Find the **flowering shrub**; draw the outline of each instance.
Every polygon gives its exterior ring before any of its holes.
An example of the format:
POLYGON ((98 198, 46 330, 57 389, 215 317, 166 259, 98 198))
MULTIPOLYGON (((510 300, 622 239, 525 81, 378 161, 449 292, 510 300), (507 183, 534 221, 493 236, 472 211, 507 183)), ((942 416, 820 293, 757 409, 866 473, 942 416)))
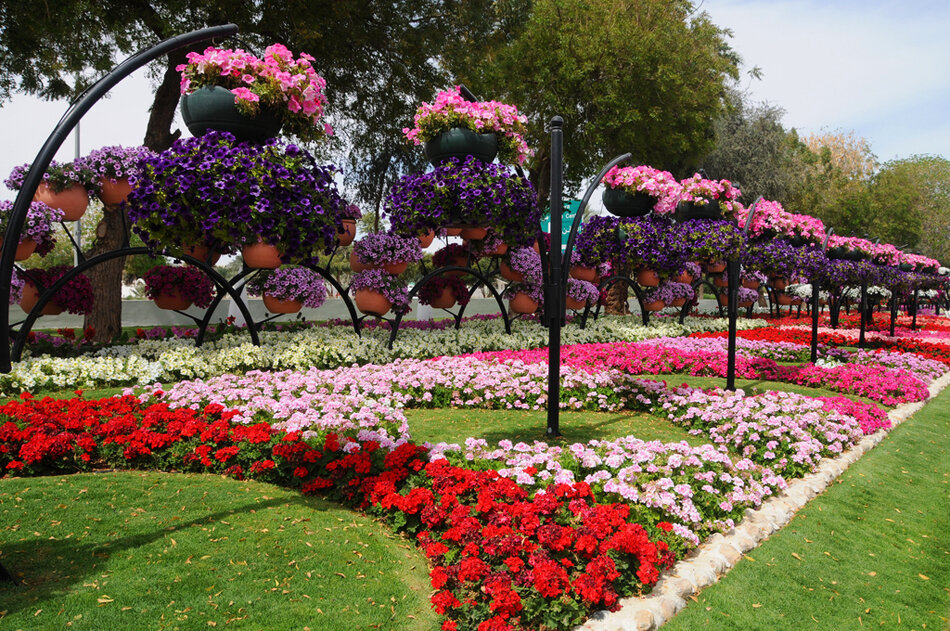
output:
POLYGON ((418 296, 420 303, 428 305, 434 300, 440 297, 446 288, 450 290, 456 301, 460 305, 467 305, 470 299, 470 293, 465 283, 457 277, 453 276, 441 276, 430 279, 419 289, 418 296))
POLYGON ((298 301, 308 308, 319 308, 326 300, 326 288, 322 277, 314 271, 304 267, 296 267, 282 266, 273 270, 262 270, 247 283, 248 293, 254 296, 267 295, 283 301, 298 301))
POLYGON ((680 182, 680 202, 697 205, 703 205, 717 200, 724 217, 731 218, 740 205, 735 200, 741 195, 741 191, 733 186, 729 180, 714 180, 704 179, 698 173, 690 178, 685 179, 680 182))
MULTIPOLYGON (((61 192, 76 185, 82 186, 87 192, 96 190, 98 186, 97 179, 87 165, 82 160, 66 163, 60 163, 52 160, 43 175, 42 182, 48 185, 53 192, 61 192)), ((4 182, 9 190, 18 191, 22 186, 26 176, 30 169, 31 164, 24 164, 14 168, 4 182)))
POLYGON ((165 152, 144 158, 127 202, 133 229, 150 248, 159 249, 173 243, 188 245, 205 244, 219 252, 232 251, 235 244, 251 244, 261 241, 280 244, 285 260, 316 265, 321 254, 335 247, 340 214, 346 206, 334 182, 335 167, 318 167, 309 153, 293 144, 281 144, 273 140, 264 145, 235 142, 233 134, 211 130, 200 137, 179 139, 165 152))
MULTIPOLYGON (((53 222, 63 220, 63 210, 49 207, 45 203, 33 201, 29 205, 20 236, 20 242, 26 239, 32 239, 36 244, 36 251, 41 257, 52 251, 55 241, 53 222)), ((5 200, 0 202, 0 234, 5 234, 9 226, 9 222, 13 208, 13 202, 5 200)))
POLYGON ((449 90, 438 92, 434 104, 424 103, 418 108, 414 118, 414 127, 401 130, 407 139, 416 145, 420 145, 453 128, 465 128, 477 133, 498 133, 499 159, 503 162, 516 162, 521 165, 533 154, 524 139, 526 118, 519 114, 516 107, 495 101, 483 102, 470 102, 461 97, 459 85, 449 90))
POLYGON ((186 55, 188 63, 177 66, 176 70, 181 73, 181 94, 189 94, 204 86, 221 86, 234 93, 237 109, 245 115, 254 116, 262 110, 279 116, 283 121, 284 130, 305 141, 312 141, 334 132, 328 124, 319 125, 326 103, 324 79, 317 74, 312 65, 314 58, 303 52, 296 60, 291 51, 281 44, 274 44, 265 48, 263 60, 240 49, 233 50, 208 47, 202 53, 190 52, 186 55))
POLYGON ((81 158, 81 162, 92 172, 95 178, 115 181, 138 174, 143 160, 154 155, 151 150, 143 146, 132 147, 114 146, 107 146, 93 151, 81 158))
MULTIPOLYGON (((55 295, 52 300, 65 311, 78 315, 85 315, 92 312, 94 300, 92 285, 88 278, 81 272, 69 280, 55 295)), ((23 271, 24 282, 36 286, 39 291, 49 287, 72 270, 72 266, 56 266, 46 269, 27 269, 23 271)))
POLYGON ((463 162, 452 159, 428 172, 404 175, 395 183, 387 196, 384 210, 389 216, 393 231, 405 235, 417 235, 451 224, 490 226, 502 240, 510 246, 529 246, 534 242, 541 216, 536 194, 530 182, 516 175, 500 164, 486 164, 470 156, 463 162))
POLYGON ((422 258, 422 252, 419 240, 415 237, 405 237, 390 233, 370 233, 363 237, 354 244, 353 250, 359 262, 365 265, 372 265, 389 264, 405 262, 419 262, 422 258))
POLYGON ((646 165, 632 167, 622 167, 614 166, 604 175, 603 182, 607 187, 624 190, 632 194, 640 192, 658 199, 652 213, 663 215, 672 213, 679 199, 680 186, 676 179, 668 171, 662 171, 646 165))
POLYGON ((200 270, 191 266, 181 266, 159 265, 148 270, 142 277, 145 283, 145 291, 148 298, 153 300, 162 295, 177 292, 184 298, 201 308, 209 307, 214 297, 214 283, 200 270))
POLYGON ((397 313, 407 313, 410 308, 407 288, 404 282, 400 281, 398 277, 381 269, 368 269, 354 274, 351 281, 350 290, 355 296, 356 291, 365 290, 381 293, 392 305, 393 311, 397 313))

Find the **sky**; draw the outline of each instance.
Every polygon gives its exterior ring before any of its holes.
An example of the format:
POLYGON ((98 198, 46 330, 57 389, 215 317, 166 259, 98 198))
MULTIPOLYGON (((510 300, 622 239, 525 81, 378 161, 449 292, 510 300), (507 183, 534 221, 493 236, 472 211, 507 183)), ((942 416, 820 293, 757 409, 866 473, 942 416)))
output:
MULTIPOLYGON (((698 8, 709 13, 714 23, 733 32, 730 44, 744 60, 744 72, 756 66, 764 73, 760 81, 743 76, 742 84, 754 101, 764 101, 785 109, 784 127, 797 129, 801 135, 826 132, 852 132, 866 139, 881 163, 922 153, 950 158, 950 118, 946 114, 950 100, 950 74, 945 67, 950 57, 950 0, 863 1, 841 0, 697 0, 698 8)), ((142 142, 152 95, 145 69, 141 69, 115 87, 109 97, 94 105, 80 123, 80 155, 106 145, 136 145, 142 142)), ((44 102, 28 96, 18 96, 0 108, 0 174, 5 178, 14 166, 32 161, 68 105, 64 102, 44 102)), ((69 136, 56 158, 67 162, 75 156, 74 136, 69 136)), ((14 194, 0 186, 0 199, 13 199, 14 194)))

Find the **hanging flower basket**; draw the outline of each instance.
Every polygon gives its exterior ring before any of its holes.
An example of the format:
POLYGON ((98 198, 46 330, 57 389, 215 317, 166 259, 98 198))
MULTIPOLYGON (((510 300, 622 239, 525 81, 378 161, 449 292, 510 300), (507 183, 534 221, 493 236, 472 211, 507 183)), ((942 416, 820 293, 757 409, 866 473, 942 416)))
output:
POLYGON ((489 163, 494 160, 498 152, 498 141, 496 133, 478 133, 462 128, 453 128, 436 136, 425 143, 423 148, 425 156, 433 166, 438 166, 453 158, 463 161, 470 155, 483 162, 489 163))
POLYGON ((351 219, 341 219, 341 226, 342 232, 338 231, 337 238, 337 244, 340 246, 346 246, 353 242, 356 235, 356 221, 351 219))
POLYGON ((720 274, 726 270, 726 261, 713 261, 706 263, 705 268, 706 272, 713 274, 720 274))
POLYGON ((267 294, 263 294, 262 299, 264 305, 268 312, 276 314, 290 314, 299 312, 303 308, 303 303, 298 300, 284 300, 267 294))
POLYGON ((435 236, 434 230, 430 230, 423 235, 418 236, 420 247, 424 249, 430 246, 434 240, 435 236))
POLYGON ((63 214, 62 221, 70 222, 79 220, 85 214, 89 201, 89 197, 85 188, 79 184, 75 184, 59 192, 55 191, 51 186, 44 182, 39 185, 33 199, 44 203, 52 208, 61 210, 63 214))
MULTIPOLYGON (((22 310, 26 313, 30 313, 37 303, 39 299, 39 292, 36 286, 28 280, 26 280, 19 303, 22 310)), ((59 315, 64 311, 63 307, 56 303, 54 299, 46 303, 41 311, 41 315, 59 315)))
POLYGON ((202 244, 195 245, 187 246, 182 249, 183 253, 196 259, 207 263, 213 267, 220 259, 221 253, 216 251, 212 251, 209 246, 202 244))
POLYGON ((183 96, 181 104, 181 113, 184 122, 193 136, 200 136, 210 129, 229 132, 238 140, 259 143, 278 134, 282 125, 282 119, 277 115, 263 111, 254 116, 242 114, 235 105, 235 95, 232 91, 220 86, 205 86, 183 96))
POLYGON ((635 217, 647 215, 652 211, 657 202, 656 198, 648 194, 640 192, 630 193, 621 189, 605 188, 602 198, 605 208, 612 214, 619 217, 635 217))
POLYGON ((376 291, 366 289, 354 292, 354 301, 358 309, 365 314, 381 317, 388 313, 392 307, 392 303, 381 293, 376 291))
POLYGON ((521 282, 525 279, 523 274, 514 270, 503 260, 500 263, 500 273, 503 278, 512 282, 521 282))
POLYGON ((146 296, 154 302, 161 309, 180 311, 189 308, 193 303, 202 309, 210 306, 214 298, 214 286, 210 279, 197 268, 190 266, 159 265, 154 267, 144 274, 146 296))
POLYGON ((158 308, 165 310, 183 311, 192 306, 193 301, 183 296, 178 288, 169 288, 155 295, 153 301, 158 308))
POLYGON ((540 306, 538 301, 534 300, 530 295, 524 292, 516 292, 509 300, 509 307, 513 312, 523 314, 531 314, 536 312, 540 306))
POLYGON ((660 278, 656 271, 651 269, 642 269, 637 272, 636 280, 639 285, 646 287, 657 287, 660 283, 660 278))
POLYGON ((650 312, 656 312, 661 310, 666 307, 666 303, 662 301, 658 300, 658 301, 645 302, 643 306, 644 310, 650 312))
POLYGON ((250 244, 242 246, 242 256, 246 265, 250 268, 267 269, 274 269, 282 265, 281 254, 279 250, 276 246, 261 242, 250 244))
POLYGON ((570 277, 580 280, 582 280, 593 283, 599 282, 599 277, 595 268, 580 266, 572 266, 570 269, 570 277))

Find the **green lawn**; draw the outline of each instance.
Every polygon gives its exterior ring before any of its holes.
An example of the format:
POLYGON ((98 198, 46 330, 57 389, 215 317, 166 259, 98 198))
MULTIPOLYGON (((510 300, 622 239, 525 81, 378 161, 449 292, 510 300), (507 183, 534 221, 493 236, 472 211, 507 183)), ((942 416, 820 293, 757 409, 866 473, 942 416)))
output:
POLYGON ((750 552, 722 580, 701 593, 663 629, 677 631, 704 628, 729 629, 852 629, 871 628, 950 629, 950 408, 950 391, 945 391, 912 418, 893 430, 889 437, 847 470, 838 482, 803 508, 784 529, 750 552))
POLYGON ((203 629, 223 627, 262 629, 437 629, 438 623, 427 602, 430 591, 426 561, 411 542, 391 533, 388 527, 330 502, 301 496, 299 492, 252 482, 241 482, 217 476, 127 472, 0 480, 0 561, 22 581, 18 586, 0 582, 0 629, 203 629))

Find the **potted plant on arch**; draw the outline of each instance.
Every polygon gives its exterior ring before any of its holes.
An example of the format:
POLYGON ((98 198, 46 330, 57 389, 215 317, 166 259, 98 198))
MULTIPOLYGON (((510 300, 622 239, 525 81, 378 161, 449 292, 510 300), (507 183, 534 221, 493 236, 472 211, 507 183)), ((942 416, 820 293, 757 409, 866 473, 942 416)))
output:
POLYGON ((516 107, 495 101, 483 102, 466 101, 460 92, 460 85, 451 89, 439 92, 433 104, 423 103, 416 111, 413 128, 404 128, 403 133, 409 141, 417 145, 423 144, 428 159, 435 165, 453 157, 463 160, 469 155, 485 162, 491 162, 497 153, 501 162, 522 164, 533 154, 524 139, 526 118, 519 114, 516 107))
POLYGON ((345 204, 340 211, 340 226, 338 227, 337 242, 338 246, 346 246, 351 244, 355 238, 356 234, 356 223, 362 217, 362 213, 359 207, 355 204, 345 204))
POLYGON ((138 172, 143 158, 153 154, 151 150, 143 146, 132 147, 114 146, 106 146, 91 152, 80 160, 91 171, 97 182, 96 192, 106 208, 114 207, 127 199, 132 187, 129 176, 134 177, 138 172))
POLYGON ((320 122, 326 103, 325 82, 312 67, 313 57, 303 52, 296 60, 291 51, 281 44, 273 44, 265 49, 263 59, 240 50, 223 49, 208 47, 201 53, 191 52, 186 55, 187 62, 175 68, 181 73, 182 115, 190 131, 197 137, 210 128, 231 132, 240 139, 260 142, 277 134, 280 129, 304 142, 317 140, 333 133, 330 126, 320 122))
POLYGON ((214 286, 212 282, 203 272, 192 266, 182 266, 160 265, 154 267, 143 275, 146 295, 149 299, 153 300, 159 308, 167 310, 184 310, 194 304, 200 308, 205 308, 209 307, 214 297, 214 286))
POLYGON ((603 202, 608 211, 617 216, 630 217, 646 215, 652 210, 657 214, 671 214, 675 208, 679 194, 679 185, 675 178, 668 171, 662 171, 646 165, 633 167, 612 167, 605 175, 602 181, 606 187, 603 194, 603 202))
POLYGON ((741 191, 733 186, 729 180, 711 180, 704 178, 697 173, 690 178, 685 179, 680 182, 681 189, 677 212, 683 219, 713 219, 724 218, 729 219, 733 217, 739 206, 736 199, 741 195, 741 191))
POLYGON ((319 308, 326 300, 326 289, 323 279, 315 272, 305 267, 282 266, 273 270, 262 270, 247 283, 249 295, 262 297, 266 309, 271 313, 298 313, 304 305, 309 308, 319 308))
MULTIPOLYGON (((53 159, 48 166, 32 200, 42 202, 63 212, 63 221, 75 221, 82 217, 88 206, 90 191, 95 191, 98 185, 90 169, 80 160, 68 163, 59 163, 53 159)), ((8 189, 18 191, 22 186, 31 164, 24 164, 14 168, 5 182, 8 189)))
POLYGON ((420 261, 422 257, 422 250, 418 239, 414 237, 404 237, 391 233, 371 233, 366 235, 354 244, 351 254, 351 268, 355 271, 361 271, 365 269, 381 268, 392 274, 397 275, 402 273, 408 268, 408 264, 420 261))
POLYGON ((430 172, 403 176, 391 189, 384 207, 394 232, 407 236, 419 235, 449 225, 490 227, 509 247, 528 246, 534 242, 536 229, 541 217, 536 194, 530 182, 511 172, 503 165, 486 163, 469 156, 463 163, 453 158, 430 172))
POLYGON ((587 281, 580 280, 573 278, 568 278, 565 296, 565 306, 569 309, 576 311, 584 309, 587 304, 596 304, 600 297, 600 292, 595 285, 587 281))
POLYGON ((409 303, 408 292, 404 283, 396 276, 381 269, 367 269, 353 274, 350 289, 357 307, 360 311, 366 314, 381 317, 391 309, 396 313, 405 313, 409 311, 409 303))
POLYGON ((535 313, 543 302, 543 287, 540 285, 526 282, 510 283, 503 293, 503 297, 509 301, 509 307, 514 313, 528 314, 535 313))
POLYGON ((420 289, 418 295, 420 303, 432 306, 433 308, 448 309, 452 307, 457 303, 463 307, 470 301, 470 294, 466 285, 456 276, 439 276, 429 280, 420 289))
POLYGON ((329 252, 336 246, 339 218, 345 204, 334 182, 335 168, 318 166, 310 154, 296 145, 271 141, 263 145, 239 143, 228 132, 208 131, 204 136, 177 140, 168 151, 145 158, 127 202, 134 230, 153 251, 176 243, 184 247, 202 245, 218 252, 228 252, 243 246, 245 255, 251 255, 259 245, 280 244, 280 252, 272 245, 269 260, 248 262, 248 266, 275 268, 285 261, 317 266, 321 253, 329 252))
MULTIPOLYGON (((56 315, 64 311, 78 315, 85 315, 92 312, 94 297, 91 282, 84 274, 78 274, 65 284, 43 308, 42 315, 56 315)), ((39 268, 23 270, 23 285, 20 306, 25 312, 29 313, 39 300, 40 288, 48 288, 74 268, 70 266, 56 266, 45 270, 39 268)))
MULTIPOLYGON (((42 257, 49 253, 55 245, 55 240, 53 222, 62 220, 63 212, 59 209, 51 208, 44 203, 35 201, 30 203, 21 232, 14 261, 20 261, 25 260, 35 252, 42 257)), ((9 220, 13 207, 13 202, 5 200, 0 202, 0 234, 5 234, 9 226, 9 220)))

